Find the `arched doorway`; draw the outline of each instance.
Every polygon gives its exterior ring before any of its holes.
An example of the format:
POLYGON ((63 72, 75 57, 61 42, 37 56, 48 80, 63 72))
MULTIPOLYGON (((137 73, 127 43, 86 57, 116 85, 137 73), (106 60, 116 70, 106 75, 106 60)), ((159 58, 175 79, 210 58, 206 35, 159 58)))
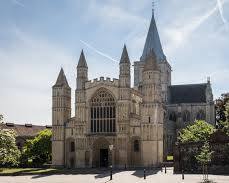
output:
POLYGON ((140 137, 132 137, 131 140, 131 144, 130 142, 131 148, 130 148, 131 150, 131 166, 133 167, 137 167, 141 166, 141 144, 140 137))
POLYGON ((110 142, 109 144, 108 140, 104 137, 103 137, 96 139, 93 144, 93 155, 92 166, 95 167, 109 167, 107 166, 111 165, 112 157, 111 153, 109 149, 110 142))
POLYGON ((70 168, 75 168, 76 161, 75 156, 75 149, 76 151, 75 146, 75 142, 73 138, 70 138, 66 140, 66 159, 67 167, 70 168))

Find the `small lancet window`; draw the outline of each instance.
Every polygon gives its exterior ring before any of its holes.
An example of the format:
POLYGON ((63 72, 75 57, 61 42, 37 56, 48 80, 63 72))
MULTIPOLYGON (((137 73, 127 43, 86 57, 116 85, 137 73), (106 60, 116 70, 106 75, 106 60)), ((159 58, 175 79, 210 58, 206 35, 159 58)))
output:
POLYGON ((190 112, 186 110, 185 112, 184 110, 183 117, 183 121, 186 122, 190 122, 190 112))
POLYGON ((175 112, 171 112, 169 116, 169 120, 172 121, 176 122, 177 119, 176 114, 175 112))
POLYGON ((139 145, 139 140, 135 140, 134 143, 134 152, 139 152, 139 148, 140 150, 139 145))
POLYGON ((199 120, 205 120, 205 112, 202 110, 200 110, 197 114, 196 119, 199 120))
POLYGON ((75 144, 76 143, 72 142, 70 144, 70 152, 74 152, 75 150, 75 144))

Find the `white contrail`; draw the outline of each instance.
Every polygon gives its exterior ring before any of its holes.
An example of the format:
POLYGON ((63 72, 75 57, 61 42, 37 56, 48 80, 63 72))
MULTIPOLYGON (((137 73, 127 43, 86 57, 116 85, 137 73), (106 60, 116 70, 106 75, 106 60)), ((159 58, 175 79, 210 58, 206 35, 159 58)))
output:
POLYGON ((87 46, 87 47, 91 49, 100 55, 107 58, 112 61, 116 63, 120 63, 118 61, 114 59, 110 56, 98 50, 86 42, 82 40, 80 40, 80 42, 87 46))
MULTIPOLYGON (((194 17, 192 20, 188 21, 190 23, 182 27, 178 28, 167 29, 166 33, 171 40, 169 44, 167 46, 168 51, 171 52, 172 52, 178 48, 181 44, 189 39, 190 35, 194 32, 206 21, 218 11, 220 6, 222 7, 225 3, 229 2, 228 0, 224 0, 222 1, 220 0, 220 5, 219 7, 217 3, 212 9, 209 10, 204 14, 203 15, 194 17)), ((225 25, 227 25, 226 23, 225 25)))
POLYGON ((217 3, 220 15, 222 20, 225 25, 227 25, 227 21, 224 16, 223 13, 223 2, 221 0, 217 0, 217 3))

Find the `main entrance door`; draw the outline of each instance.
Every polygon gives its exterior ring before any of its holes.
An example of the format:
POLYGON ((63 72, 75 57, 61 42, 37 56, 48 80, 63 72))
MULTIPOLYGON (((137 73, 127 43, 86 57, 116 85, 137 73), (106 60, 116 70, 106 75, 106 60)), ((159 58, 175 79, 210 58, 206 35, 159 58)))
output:
POLYGON ((100 167, 108 167, 108 149, 100 149, 100 167))

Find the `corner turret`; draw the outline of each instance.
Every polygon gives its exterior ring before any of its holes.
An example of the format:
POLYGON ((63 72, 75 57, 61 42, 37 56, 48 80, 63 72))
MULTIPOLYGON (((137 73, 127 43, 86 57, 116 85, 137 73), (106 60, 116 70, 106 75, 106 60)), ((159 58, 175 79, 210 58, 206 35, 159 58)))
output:
POLYGON ((76 82, 77 90, 81 90, 85 88, 85 83, 88 79, 88 68, 86 60, 84 54, 83 50, 82 49, 79 60, 77 67, 77 80, 76 82))
POLYGON ((120 87, 124 88, 127 87, 125 88, 130 88, 131 83, 130 68, 130 61, 127 50, 126 45, 124 45, 120 61, 119 66, 120 69, 119 74, 120 87))
POLYGON ((64 150, 64 142, 65 138, 64 133, 65 124, 71 117, 71 89, 68 84, 63 68, 61 68, 57 80, 55 84, 52 88, 52 129, 53 133, 52 138, 52 150, 53 154, 52 161, 53 166, 58 167, 63 167, 65 162, 64 161, 65 157, 64 150))

